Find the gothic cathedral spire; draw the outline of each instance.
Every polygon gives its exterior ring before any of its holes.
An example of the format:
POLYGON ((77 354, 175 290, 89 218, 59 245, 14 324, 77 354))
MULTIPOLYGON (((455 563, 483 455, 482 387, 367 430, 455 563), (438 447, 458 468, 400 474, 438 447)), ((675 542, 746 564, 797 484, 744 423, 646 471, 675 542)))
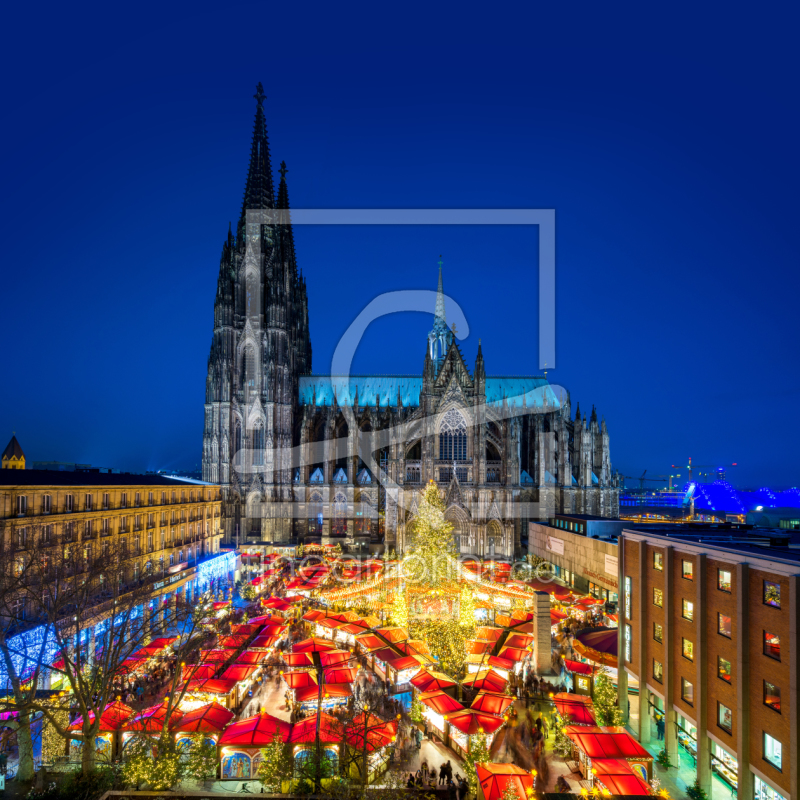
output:
POLYGON ((243 230, 246 209, 265 209, 274 207, 274 189, 265 116, 263 103, 266 96, 263 90, 263 85, 259 82, 257 86, 257 93, 253 96, 257 101, 257 105, 249 165, 239 225, 239 231, 243 230))

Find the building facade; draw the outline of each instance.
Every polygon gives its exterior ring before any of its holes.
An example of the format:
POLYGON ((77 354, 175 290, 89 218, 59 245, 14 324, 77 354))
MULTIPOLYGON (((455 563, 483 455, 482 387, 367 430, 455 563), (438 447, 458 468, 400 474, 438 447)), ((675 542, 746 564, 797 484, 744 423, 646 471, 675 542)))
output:
POLYGON ((0 458, 0 468, 5 469, 19 469, 24 470, 26 462, 24 453, 15 435, 13 435, 0 458))
MULTIPOLYGON (((153 596, 181 594, 187 601, 206 588, 203 566, 220 553, 221 492, 218 486, 195 485, 151 475, 91 474, 37 470, 0 472, 0 534, 3 538, 2 551, 16 559, 25 559, 26 550, 52 548, 53 558, 57 558, 63 546, 81 547, 89 560, 92 555, 109 556, 108 582, 116 582, 116 591, 121 595, 148 582, 153 584, 153 596)), ((23 621, 26 616, 26 608, 21 600, 16 616, 23 621)))
POLYGON ((711 796, 712 781, 721 781, 745 800, 797 800, 800 757, 800 733, 798 711, 798 624, 800 608, 800 556, 788 547, 705 541, 625 530, 619 539, 620 625, 620 697, 630 688, 631 720, 642 743, 665 747, 672 763, 676 765, 681 747, 693 757, 700 786, 711 796), (659 717, 664 717, 663 744, 656 723, 659 717))
POLYGON ((573 417, 568 394, 557 395, 544 376, 509 377, 487 374, 481 345, 470 369, 446 320, 441 268, 432 331, 420 347, 422 375, 333 377, 312 374, 307 285, 297 266, 284 165, 275 192, 263 108, 264 93, 259 84, 254 133, 242 211, 235 235, 230 230, 223 247, 214 311, 214 329, 208 365, 203 443, 203 479, 222 486, 225 503, 225 533, 229 540, 250 545, 340 540, 344 545, 403 551, 407 546, 422 487, 431 479, 440 486, 461 552, 485 556, 512 556, 520 551, 529 519, 546 519, 558 511, 618 517, 619 480, 611 468, 608 429, 596 414, 573 417))

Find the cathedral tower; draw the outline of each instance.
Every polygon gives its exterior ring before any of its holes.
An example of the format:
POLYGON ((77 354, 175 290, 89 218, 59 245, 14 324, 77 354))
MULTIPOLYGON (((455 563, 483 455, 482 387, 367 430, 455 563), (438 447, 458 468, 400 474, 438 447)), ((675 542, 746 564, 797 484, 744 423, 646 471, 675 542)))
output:
POLYGON ((275 194, 264 109, 264 88, 258 84, 256 114, 242 208, 235 235, 230 228, 223 244, 214 309, 214 325, 207 374, 203 452, 203 479, 222 485, 225 502, 225 536, 241 541, 287 541, 292 537, 291 499, 293 429, 297 410, 299 376, 312 368, 306 285, 297 267, 291 224, 285 162, 281 164, 279 186, 275 194))

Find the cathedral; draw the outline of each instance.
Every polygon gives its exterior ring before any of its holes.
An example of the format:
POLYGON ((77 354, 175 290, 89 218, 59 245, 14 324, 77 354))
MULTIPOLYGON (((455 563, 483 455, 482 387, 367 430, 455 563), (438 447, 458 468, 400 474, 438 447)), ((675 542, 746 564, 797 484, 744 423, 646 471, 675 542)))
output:
POLYGON ((235 233, 230 228, 222 250, 214 309, 214 324, 207 376, 202 462, 204 479, 223 487, 226 541, 250 546, 340 542, 347 552, 404 551, 410 542, 420 493, 427 481, 435 481, 446 500, 447 514, 462 554, 511 558, 520 553, 529 521, 546 520, 557 512, 618 517, 619 478, 611 469, 607 426, 595 414, 573 417, 568 393, 555 391, 544 376, 512 377, 487 375, 481 343, 472 369, 467 365, 446 316, 441 260, 431 332, 421 345, 422 375, 314 375, 306 282, 297 265, 284 163, 275 190, 263 104, 265 96, 259 83, 253 136, 241 215, 235 233))

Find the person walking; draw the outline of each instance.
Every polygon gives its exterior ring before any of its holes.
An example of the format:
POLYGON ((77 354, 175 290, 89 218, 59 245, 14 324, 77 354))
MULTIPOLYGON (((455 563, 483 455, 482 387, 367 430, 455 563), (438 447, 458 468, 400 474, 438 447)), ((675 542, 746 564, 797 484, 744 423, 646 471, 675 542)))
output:
POLYGON ((656 720, 656 724, 658 740, 660 741, 664 739, 665 728, 665 724, 663 715, 659 715, 656 720))
POLYGON ((444 762, 440 766, 438 785, 444 785, 446 780, 446 766, 444 762))

